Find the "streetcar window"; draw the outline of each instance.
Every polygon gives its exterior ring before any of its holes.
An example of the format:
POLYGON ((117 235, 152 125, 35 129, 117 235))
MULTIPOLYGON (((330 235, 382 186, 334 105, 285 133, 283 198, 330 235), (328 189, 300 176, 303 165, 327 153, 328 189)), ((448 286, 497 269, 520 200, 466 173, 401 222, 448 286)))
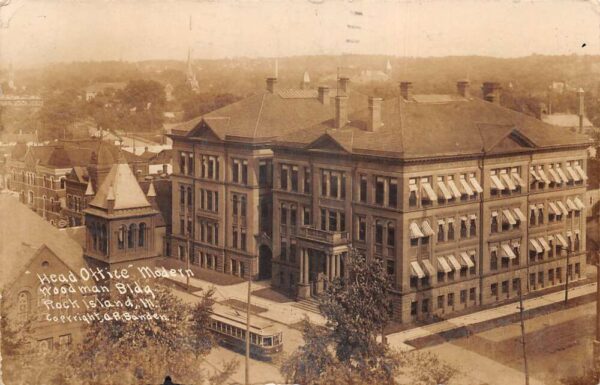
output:
POLYGON ((267 337, 263 338, 263 345, 266 346, 272 346, 272 337, 267 337))

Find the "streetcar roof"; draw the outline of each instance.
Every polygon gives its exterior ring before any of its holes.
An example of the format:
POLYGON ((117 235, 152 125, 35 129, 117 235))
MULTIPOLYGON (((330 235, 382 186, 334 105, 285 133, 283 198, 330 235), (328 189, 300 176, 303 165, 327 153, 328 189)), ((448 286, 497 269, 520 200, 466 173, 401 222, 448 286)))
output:
MULTIPOLYGON (((219 321, 244 329, 246 328, 246 312, 244 311, 234 309, 217 303, 213 305, 213 309, 211 317, 213 319, 219 321)), ((263 333, 277 334, 279 332, 274 326, 273 322, 262 318, 258 318, 254 315, 251 315, 250 322, 251 330, 263 333)))

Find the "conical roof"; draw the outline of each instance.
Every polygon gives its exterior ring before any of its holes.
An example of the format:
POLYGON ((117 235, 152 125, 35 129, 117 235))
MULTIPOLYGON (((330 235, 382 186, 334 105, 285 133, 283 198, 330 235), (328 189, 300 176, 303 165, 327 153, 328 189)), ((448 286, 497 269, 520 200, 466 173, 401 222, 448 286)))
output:
POLYGON ((151 207, 150 203, 145 196, 134 175, 129 165, 122 160, 120 163, 113 165, 110 171, 103 181, 90 205, 95 207, 107 209, 109 200, 115 201, 113 207, 115 210, 151 207))
POLYGON ((89 178, 88 181, 87 187, 85 192, 85 196, 93 196, 94 194, 91 178, 89 178))

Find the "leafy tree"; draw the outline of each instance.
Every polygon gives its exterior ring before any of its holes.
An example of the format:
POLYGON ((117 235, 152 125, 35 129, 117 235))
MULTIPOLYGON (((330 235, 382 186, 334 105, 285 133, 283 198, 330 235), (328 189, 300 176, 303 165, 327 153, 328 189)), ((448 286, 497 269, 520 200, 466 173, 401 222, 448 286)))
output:
POLYGON ((431 385, 448 384, 450 380, 457 375, 457 370, 454 368, 441 361, 435 354, 428 352, 424 353, 417 351, 405 355, 405 363, 410 369, 410 375, 413 379, 413 385, 431 385))
POLYGON ((390 320, 390 302, 386 292, 392 286, 380 260, 368 261, 355 251, 351 251, 345 260, 345 268, 347 272, 347 279, 335 279, 320 300, 319 308, 327 320, 325 329, 321 331, 305 322, 304 331, 305 345, 297 350, 282 366, 282 374, 290 381, 306 384, 327 383, 332 380, 341 381, 344 377, 347 381, 338 383, 367 383, 392 384, 399 367, 398 357, 390 351, 387 345, 377 341, 377 336, 390 320))
POLYGON ((58 93, 51 93, 45 98, 43 107, 41 108, 40 115, 42 126, 39 134, 41 140, 51 140, 65 137, 68 130, 74 123, 77 119, 82 117, 82 108, 81 103, 78 99, 77 91, 72 90, 69 90, 58 93))
POLYGON ((184 99, 182 99, 182 108, 184 112, 184 119, 188 120, 233 103, 241 99, 240 97, 229 93, 221 94, 203 93, 197 94, 191 93, 189 94, 183 94, 184 99))
POLYGON ((156 81, 139 79, 141 80, 132 80, 128 82, 126 86, 122 91, 117 93, 119 98, 127 108, 136 108, 137 111, 141 111, 149 109, 148 105, 150 104, 150 108, 162 108, 166 101, 164 86, 156 81))

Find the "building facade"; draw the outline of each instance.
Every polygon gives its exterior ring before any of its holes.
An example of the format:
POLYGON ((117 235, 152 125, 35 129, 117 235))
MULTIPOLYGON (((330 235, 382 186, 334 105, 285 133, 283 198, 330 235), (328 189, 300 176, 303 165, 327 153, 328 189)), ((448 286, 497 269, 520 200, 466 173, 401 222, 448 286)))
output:
POLYGON ((185 260, 188 249, 194 266, 259 278, 271 276, 272 285, 294 297, 304 298, 319 295, 335 277, 344 276, 344 258, 353 248, 370 259, 381 259, 393 282, 394 318, 406 322, 442 317, 473 307, 514 299, 520 290, 527 293, 564 285, 566 279, 575 280, 585 276, 585 207, 587 139, 579 134, 565 135, 563 130, 499 106, 500 87, 495 83, 485 83, 482 89, 483 99, 471 96, 468 81, 458 82, 456 95, 414 95, 411 83, 403 82, 397 98, 385 100, 363 96, 349 89, 347 79, 342 79, 334 95, 325 86, 317 90, 276 90, 276 80, 270 79, 265 93, 216 111, 173 131, 175 167, 173 179, 173 257, 185 260), (247 106, 255 106, 259 113, 249 114, 247 106), (263 258, 262 246, 269 249, 269 257, 263 258), (265 266, 272 259, 271 270, 265 266))

